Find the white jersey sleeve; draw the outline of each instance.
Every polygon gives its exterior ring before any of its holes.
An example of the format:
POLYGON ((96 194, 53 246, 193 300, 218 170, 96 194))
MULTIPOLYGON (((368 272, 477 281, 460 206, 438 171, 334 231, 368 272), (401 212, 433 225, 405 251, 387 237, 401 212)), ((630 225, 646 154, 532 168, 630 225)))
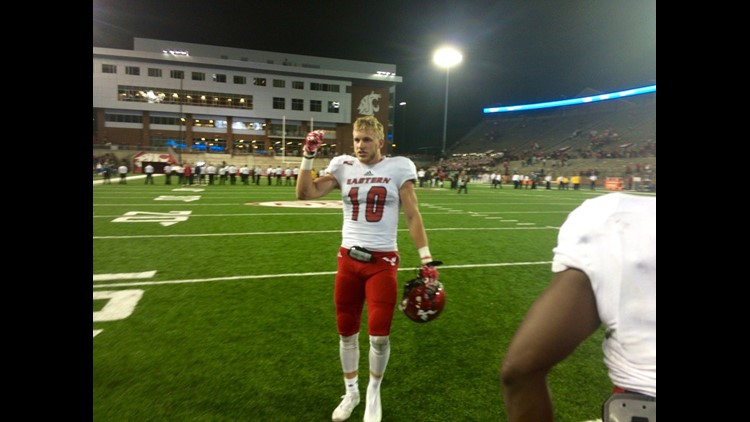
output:
POLYGON ((553 272, 559 272, 571 267, 583 271, 589 278, 595 295, 600 318, 607 331, 603 344, 604 358, 612 383, 622 388, 656 396, 656 198, 618 193, 612 193, 586 201, 571 213, 560 229, 557 246, 553 249, 554 255, 552 267, 553 272))
POLYGON ((352 246, 361 246, 374 251, 397 251, 397 230, 401 208, 399 190, 403 184, 417 179, 416 165, 407 157, 387 157, 373 165, 362 164, 357 158, 347 155, 341 155, 331 160, 326 171, 335 177, 341 189, 343 207, 342 246, 348 248, 352 246))

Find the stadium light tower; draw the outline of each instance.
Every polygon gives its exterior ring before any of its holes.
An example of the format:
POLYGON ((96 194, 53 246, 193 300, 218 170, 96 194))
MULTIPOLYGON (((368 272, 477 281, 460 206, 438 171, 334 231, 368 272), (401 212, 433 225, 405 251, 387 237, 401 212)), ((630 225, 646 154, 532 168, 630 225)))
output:
POLYGON ((402 112, 403 120, 402 124, 403 126, 403 130, 401 130, 401 134, 403 139, 397 139, 398 143, 402 143, 402 147, 405 143, 406 137, 406 104, 408 104, 404 101, 399 102, 399 106, 403 107, 403 114, 402 112))
POLYGON ((461 63, 463 56, 459 51, 451 47, 441 47, 435 51, 433 58, 433 62, 437 65, 446 69, 446 76, 445 99, 444 112, 443 131, 442 148, 441 152, 443 158, 445 156, 447 129, 448 98, 449 86, 449 73, 451 67, 461 63))

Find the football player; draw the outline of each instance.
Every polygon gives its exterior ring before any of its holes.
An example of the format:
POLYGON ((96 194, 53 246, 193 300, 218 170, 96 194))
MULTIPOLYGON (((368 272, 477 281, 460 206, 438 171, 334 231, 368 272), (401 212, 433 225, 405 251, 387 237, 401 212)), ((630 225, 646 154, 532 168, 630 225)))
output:
POLYGON ((340 356, 346 392, 332 416, 333 421, 346 421, 361 400, 358 386, 359 334, 362 311, 366 302, 368 311, 369 357, 369 380, 366 394, 364 418, 365 422, 379 422, 382 416, 380 386, 390 355, 389 336, 397 298, 397 272, 400 261, 397 245, 397 230, 400 211, 403 211, 410 235, 421 259, 420 277, 424 280, 437 280, 438 272, 434 266, 429 264, 433 262, 414 189, 417 173, 415 164, 407 157, 386 157, 381 152, 385 142, 383 125, 374 116, 358 117, 353 124, 353 155, 341 155, 332 159, 323 176, 313 179, 311 172, 315 155, 323 141, 325 132, 321 130, 310 132, 306 138, 296 191, 297 199, 308 200, 323 197, 335 189, 340 189, 343 203, 343 217, 342 238, 338 253, 338 267, 335 279, 334 293, 340 356))
POLYGON ((655 421, 656 383, 656 197, 639 196, 616 192, 590 199, 571 212, 560 229, 552 263, 553 281, 532 305, 513 337, 504 358, 500 375, 508 421, 553 422, 554 411, 547 377, 555 366, 573 353, 582 342, 603 326, 605 331, 602 347, 605 364, 614 387, 611 399, 620 400, 628 406, 610 406, 609 399, 602 408, 602 421, 655 421))

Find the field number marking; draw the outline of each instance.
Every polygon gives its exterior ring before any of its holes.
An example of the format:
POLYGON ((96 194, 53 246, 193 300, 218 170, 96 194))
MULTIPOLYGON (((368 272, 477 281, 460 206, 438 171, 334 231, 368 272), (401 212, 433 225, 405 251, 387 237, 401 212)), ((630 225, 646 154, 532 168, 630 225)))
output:
MULTIPOLYGON (((97 291, 93 292, 93 300, 100 300, 109 299, 101 310, 93 312, 93 322, 103 322, 121 320, 130 316, 133 312, 140 299, 142 298, 144 291, 141 289, 129 289, 131 290, 109 291, 97 291)), ((104 330, 100 329, 92 331, 94 337, 104 330)))
POLYGON ((157 222, 164 226, 169 226, 180 222, 187 221, 192 211, 188 210, 189 211, 171 211, 166 213, 162 212, 131 211, 126 213, 122 216, 111 221, 114 223, 134 223, 157 222))

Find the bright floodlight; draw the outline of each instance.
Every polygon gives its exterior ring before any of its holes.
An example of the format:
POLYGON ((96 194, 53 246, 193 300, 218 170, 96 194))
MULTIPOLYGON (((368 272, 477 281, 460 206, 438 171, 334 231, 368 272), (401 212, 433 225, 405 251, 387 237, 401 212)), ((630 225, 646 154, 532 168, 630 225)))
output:
POLYGON ((448 68, 460 63, 461 63, 462 59, 462 54, 458 51, 450 47, 444 47, 435 51, 433 58, 433 62, 439 66, 448 68))
POLYGON ((453 48, 449 47, 442 47, 435 51, 433 58, 433 62, 437 65, 446 69, 445 105, 444 106, 443 133, 441 156, 443 159, 445 156, 445 152, 447 132, 448 97, 449 85, 449 75, 451 67, 458 64, 462 61, 462 54, 453 48))

